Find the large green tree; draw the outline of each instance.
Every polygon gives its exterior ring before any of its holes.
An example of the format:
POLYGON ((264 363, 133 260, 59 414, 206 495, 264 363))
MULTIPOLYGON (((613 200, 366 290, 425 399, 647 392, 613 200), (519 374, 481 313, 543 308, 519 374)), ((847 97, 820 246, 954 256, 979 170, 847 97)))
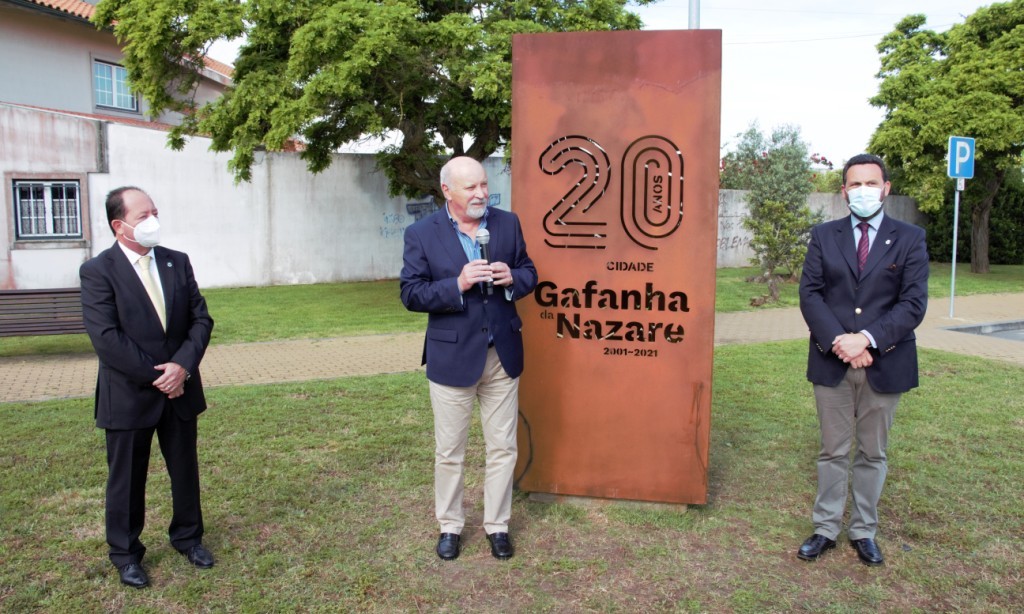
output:
MULTIPOLYGON (((467 155, 481 160, 508 142, 511 134, 511 40, 512 34, 563 31, 639 29, 639 17, 626 9, 626 0, 309 0, 101 0, 94 20, 100 27, 111 28, 123 46, 131 85, 147 99, 154 113, 170 110, 182 113, 186 120, 169 135, 172 146, 181 147, 189 134, 210 135, 213 150, 234 152, 230 167, 237 179, 248 180, 256 149, 280 150, 296 136, 305 146, 302 156, 314 173, 327 168, 339 146, 369 136, 400 134, 400 143, 379 153, 378 164, 389 179, 391 192, 412 197, 428 193, 440 196, 437 177, 440 167, 449 155, 467 155), (234 87, 218 100, 198 107, 194 100, 198 69, 212 41, 246 36, 235 65, 234 87)), ((654 0, 632 0, 633 4, 645 5, 654 0)))
POLYGON ((989 272, 989 221, 993 202, 1009 171, 1020 167, 1024 145, 1024 0, 1018 0, 985 6, 943 34, 925 29, 924 15, 908 15, 876 46, 881 55, 880 88, 870 103, 886 110, 884 118, 870 141, 869 151, 883 155, 898 172, 902 191, 916 198, 922 211, 936 211, 943 206, 943 195, 948 181, 946 159, 949 136, 971 136, 976 138, 975 178, 968 181, 963 201, 971 216, 971 272, 989 272))

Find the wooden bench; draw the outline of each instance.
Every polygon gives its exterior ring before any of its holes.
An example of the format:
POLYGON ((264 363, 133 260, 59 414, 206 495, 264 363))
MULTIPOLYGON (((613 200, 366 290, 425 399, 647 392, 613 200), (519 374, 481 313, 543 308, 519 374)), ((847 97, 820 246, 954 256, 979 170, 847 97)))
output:
POLYGON ((16 290, 0 290, 0 337, 85 333, 81 304, 81 292, 79 288, 16 290))

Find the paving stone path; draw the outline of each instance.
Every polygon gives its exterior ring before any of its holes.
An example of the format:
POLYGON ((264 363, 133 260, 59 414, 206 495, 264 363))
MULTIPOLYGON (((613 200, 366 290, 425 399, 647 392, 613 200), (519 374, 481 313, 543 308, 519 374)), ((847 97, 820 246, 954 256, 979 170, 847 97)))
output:
MULTIPOLYGON (((420 370, 423 333, 400 334, 216 345, 209 348, 202 364, 204 384, 208 387, 292 382, 420 370)), ((955 302, 955 318, 949 318, 949 298, 931 300, 924 323, 917 330, 919 346, 1010 362, 1024 367, 1024 341, 956 332, 948 328, 1024 319, 1024 293, 958 297, 955 302)), ((95 355, 77 355, 0 358, 0 402, 30 401, 91 396, 94 391, 97 365, 95 355)), ((797 308, 717 314, 715 321, 715 345, 764 342, 806 338, 807 329, 797 308)))

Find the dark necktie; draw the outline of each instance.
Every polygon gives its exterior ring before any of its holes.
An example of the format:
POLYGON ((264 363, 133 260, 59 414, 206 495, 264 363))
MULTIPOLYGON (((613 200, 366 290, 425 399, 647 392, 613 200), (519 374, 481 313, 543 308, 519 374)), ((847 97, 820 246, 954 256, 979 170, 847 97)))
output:
POLYGON ((860 238, 858 244, 857 250, 858 264, 858 272, 862 274, 868 257, 869 249, 869 236, 868 232, 870 225, 866 222, 861 222, 858 226, 861 232, 860 238))

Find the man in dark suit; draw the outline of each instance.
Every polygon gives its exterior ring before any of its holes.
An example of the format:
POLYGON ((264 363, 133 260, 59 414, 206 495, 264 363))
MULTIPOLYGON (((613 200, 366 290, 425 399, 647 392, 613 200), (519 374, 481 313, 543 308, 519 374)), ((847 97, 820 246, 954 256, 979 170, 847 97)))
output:
POLYGON ((923 229, 885 216, 881 206, 890 189, 886 167, 879 157, 863 153, 850 159, 844 167, 842 192, 849 205, 852 216, 818 225, 812 231, 800 284, 800 308, 810 331, 807 377, 813 384, 821 435, 821 447, 817 462, 818 488, 812 516, 815 532, 798 550, 798 558, 812 561, 836 544, 846 506, 850 450, 854 439, 858 442, 852 469, 852 502, 848 537, 862 563, 880 566, 885 560, 875 541, 878 518, 877 505, 885 482, 888 435, 901 393, 919 385, 915 330, 923 319, 927 304, 928 257, 923 229))
POLYGON ((84 323, 99 360, 95 407, 96 426, 106 430, 108 473, 106 496, 106 531, 110 560, 119 571, 121 583, 140 589, 150 584, 141 562, 146 550, 139 538, 144 526, 145 489, 153 434, 157 434, 171 482, 173 513, 169 528, 170 543, 199 569, 213 567, 213 556, 201 543, 203 532, 197 451, 197 416, 207 407, 198 367, 211 337, 213 322, 197 286, 187 254, 160 247, 158 211, 150 197, 139 188, 125 187, 112 190, 106 198, 107 220, 117 240, 114 245, 80 266, 84 323))
POLYGON ((513 302, 531 293, 537 282, 537 271, 528 255, 518 218, 513 214, 487 206, 489 196, 486 172, 480 163, 469 157, 456 157, 443 166, 440 179, 447 206, 409 227, 405 232, 403 267, 400 280, 402 301, 409 310, 429 313, 423 357, 429 385, 435 425, 435 512, 442 531, 435 551, 442 560, 454 560, 460 553, 460 536, 465 523, 463 508, 463 463, 474 400, 479 399, 486 452, 483 523, 494 558, 509 559, 514 552, 509 533, 513 477, 517 454, 518 378, 523 370, 522 322, 513 302), (488 259, 483 259, 476 239, 482 231, 489 232, 488 259))

